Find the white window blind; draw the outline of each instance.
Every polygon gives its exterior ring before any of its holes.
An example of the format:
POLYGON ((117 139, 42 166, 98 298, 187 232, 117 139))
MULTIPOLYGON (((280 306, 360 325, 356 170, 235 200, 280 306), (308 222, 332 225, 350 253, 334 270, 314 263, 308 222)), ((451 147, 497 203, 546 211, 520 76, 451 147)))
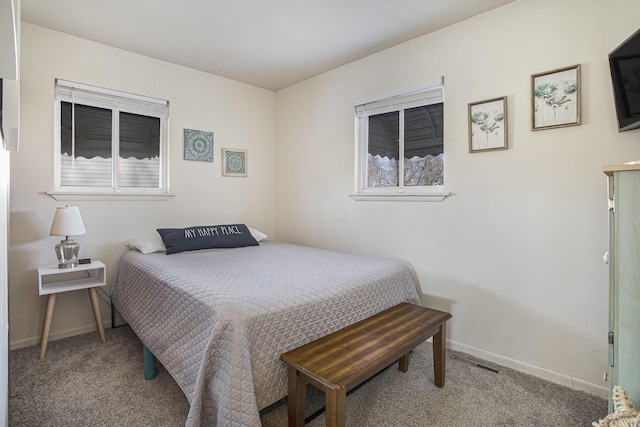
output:
POLYGON ((443 88, 437 87, 400 95, 393 96, 358 105, 356 107, 356 114, 359 119, 367 115, 381 114, 386 112, 426 105, 434 104, 443 102, 443 88))
POLYGON ((56 82, 56 96, 59 100, 110 109, 121 109, 133 113, 163 118, 168 118, 168 102, 163 100, 94 87, 58 79, 56 82))

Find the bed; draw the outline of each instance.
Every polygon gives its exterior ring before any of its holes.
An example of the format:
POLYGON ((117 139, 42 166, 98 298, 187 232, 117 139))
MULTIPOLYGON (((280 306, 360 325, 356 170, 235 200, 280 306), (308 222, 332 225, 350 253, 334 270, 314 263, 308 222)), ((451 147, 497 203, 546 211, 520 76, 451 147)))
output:
POLYGON ((111 297, 118 311, 145 345, 172 376, 185 394, 190 404, 187 426, 260 426, 260 411, 287 395, 287 370, 278 357, 285 352, 404 301, 419 303, 416 288, 408 267, 399 261, 343 253, 264 240, 257 246, 191 251, 167 255, 163 252, 146 254, 133 250, 122 254, 111 297))

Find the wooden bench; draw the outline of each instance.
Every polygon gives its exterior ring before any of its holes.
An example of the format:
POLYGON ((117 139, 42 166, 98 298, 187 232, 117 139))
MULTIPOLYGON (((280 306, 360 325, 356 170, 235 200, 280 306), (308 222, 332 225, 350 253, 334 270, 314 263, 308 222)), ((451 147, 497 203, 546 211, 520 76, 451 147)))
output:
POLYGON ((448 313, 408 303, 402 303, 324 337, 282 354, 281 359, 288 364, 288 412, 289 426, 303 426, 305 421, 306 382, 325 392, 326 404, 326 426, 345 427, 346 417, 346 393, 397 360, 399 364, 399 371, 407 372, 409 352, 422 342, 433 336, 434 382, 436 386, 443 387, 445 382, 445 345, 446 333, 445 322, 453 316, 448 313))

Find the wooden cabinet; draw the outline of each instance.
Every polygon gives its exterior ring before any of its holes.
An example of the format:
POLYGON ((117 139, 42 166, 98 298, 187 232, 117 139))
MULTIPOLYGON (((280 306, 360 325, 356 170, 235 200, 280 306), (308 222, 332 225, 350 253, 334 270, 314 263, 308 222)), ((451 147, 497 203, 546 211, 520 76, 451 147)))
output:
POLYGON ((640 165, 621 165, 617 166, 605 166, 604 171, 608 177, 610 241, 609 246, 609 347, 610 387, 609 410, 613 410, 611 398, 611 392, 614 386, 619 385, 626 390, 637 408, 640 404, 640 165))

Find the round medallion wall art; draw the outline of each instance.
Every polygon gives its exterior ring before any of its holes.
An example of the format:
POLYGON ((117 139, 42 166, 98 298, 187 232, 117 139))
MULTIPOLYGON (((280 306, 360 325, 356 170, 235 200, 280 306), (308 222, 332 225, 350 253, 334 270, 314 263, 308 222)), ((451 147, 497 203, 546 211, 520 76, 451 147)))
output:
POLYGON ((241 153, 233 152, 227 152, 227 172, 236 173, 244 173, 244 158, 241 153))
POLYGON ((223 167, 223 171, 222 169, 223 176, 247 176, 247 150, 227 148, 222 148, 223 167))
POLYGON ((213 162, 213 133, 189 129, 184 129, 184 160, 190 160, 213 162))

